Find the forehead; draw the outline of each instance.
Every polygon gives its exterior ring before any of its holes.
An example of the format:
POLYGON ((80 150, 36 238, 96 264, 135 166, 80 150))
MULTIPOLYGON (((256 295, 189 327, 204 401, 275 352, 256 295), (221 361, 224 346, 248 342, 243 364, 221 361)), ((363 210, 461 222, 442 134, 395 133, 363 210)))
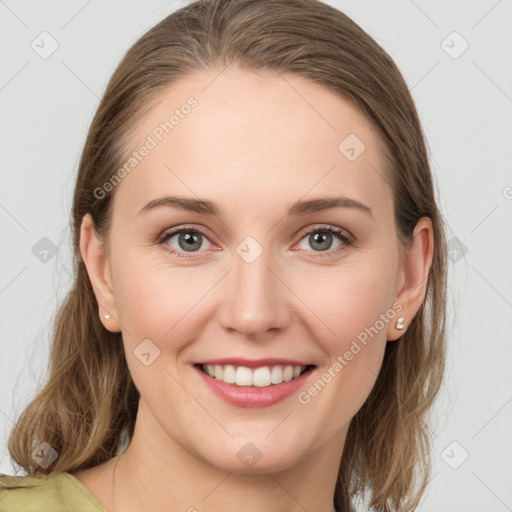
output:
POLYGON ((195 73, 178 81, 158 96, 138 121, 127 146, 126 163, 134 151, 138 153, 137 160, 115 191, 115 200, 121 208, 128 205, 138 210, 149 201, 167 193, 210 198, 234 207, 242 205, 253 206, 264 203, 268 209, 274 204, 291 203, 306 194, 325 195, 335 191, 374 206, 377 210, 391 207, 391 194, 382 156, 382 146, 376 128, 350 103, 339 95, 320 85, 293 74, 264 73, 228 68, 224 70, 195 73))

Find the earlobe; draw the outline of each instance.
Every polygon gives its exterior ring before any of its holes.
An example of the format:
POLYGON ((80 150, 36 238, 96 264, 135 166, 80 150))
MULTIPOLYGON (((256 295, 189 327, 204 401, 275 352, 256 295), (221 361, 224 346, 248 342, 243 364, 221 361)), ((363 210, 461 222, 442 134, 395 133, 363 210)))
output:
POLYGON ((99 315, 102 322, 106 329, 112 332, 120 332, 119 324, 116 320, 118 317, 117 307, 113 290, 108 258, 103 245, 97 236, 94 224, 91 216, 88 212, 82 219, 80 238, 80 251, 97 301, 99 305, 99 315))
POLYGON ((396 298, 397 301, 402 305, 402 309, 398 315, 397 322, 388 329, 387 340, 392 341, 397 339, 402 336, 421 306, 425 297, 428 277, 432 262, 434 247, 434 240, 432 223, 430 218, 426 217, 422 217, 418 221, 414 230, 410 245, 403 259, 403 266, 401 274, 403 280, 403 284, 396 298))

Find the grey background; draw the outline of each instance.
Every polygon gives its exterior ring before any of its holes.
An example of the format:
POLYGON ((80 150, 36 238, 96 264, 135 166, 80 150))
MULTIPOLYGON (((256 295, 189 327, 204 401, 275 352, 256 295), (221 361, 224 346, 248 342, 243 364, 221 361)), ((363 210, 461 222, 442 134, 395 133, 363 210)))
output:
MULTIPOLYGON (((426 512, 498 512, 512 510, 512 280, 511 276, 512 144, 512 1, 428 1, 422 0, 372 1, 328 1, 349 15, 375 38, 393 56, 411 88, 427 135, 440 205, 447 221, 450 252, 449 354, 446 383, 436 407, 432 425, 434 467, 432 480, 419 510, 426 512)), ((93 0, 48 2, 0 0, 0 232, 2 236, 0 247, 0 473, 16 474, 6 451, 6 441, 14 420, 45 379, 52 315, 70 285, 70 248, 69 213, 76 170, 86 131, 108 79, 125 51, 143 32, 185 2, 141 1, 118 2, 93 0), (30 45, 40 44, 43 30, 58 42, 57 50, 44 60, 30 45), (56 254, 39 252, 55 246, 56 254)))

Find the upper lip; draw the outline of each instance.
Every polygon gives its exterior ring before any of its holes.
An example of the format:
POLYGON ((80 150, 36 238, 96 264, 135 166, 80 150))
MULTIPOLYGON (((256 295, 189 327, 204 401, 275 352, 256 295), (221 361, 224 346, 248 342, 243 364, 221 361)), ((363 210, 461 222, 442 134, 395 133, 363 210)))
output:
POLYGON ((309 366, 311 363, 288 359, 278 358, 267 358, 251 360, 242 358, 220 358, 218 359, 214 359, 202 361, 197 363, 199 365, 226 365, 241 366, 251 368, 257 368, 267 366, 281 365, 286 366, 309 366))

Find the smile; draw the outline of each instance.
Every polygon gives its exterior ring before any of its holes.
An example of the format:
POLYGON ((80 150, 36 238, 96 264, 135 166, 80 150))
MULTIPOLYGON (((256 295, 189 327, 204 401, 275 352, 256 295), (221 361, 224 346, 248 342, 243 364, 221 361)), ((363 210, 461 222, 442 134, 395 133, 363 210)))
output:
POLYGON ((193 367, 208 390, 216 396, 233 405, 241 407, 266 407, 276 403, 298 392, 309 377, 315 370, 317 366, 310 364, 304 364, 303 362, 278 359, 261 359, 257 361, 251 361, 243 359, 225 359, 221 360, 212 360, 194 364, 193 367))
POLYGON ((307 366, 303 365, 298 365, 294 366, 290 365, 284 366, 280 365, 264 366, 253 369, 244 366, 203 364, 200 367, 203 372, 216 379, 229 384, 234 384, 237 386, 244 386, 267 387, 280 384, 284 382, 288 382, 300 376, 306 370, 307 366))

